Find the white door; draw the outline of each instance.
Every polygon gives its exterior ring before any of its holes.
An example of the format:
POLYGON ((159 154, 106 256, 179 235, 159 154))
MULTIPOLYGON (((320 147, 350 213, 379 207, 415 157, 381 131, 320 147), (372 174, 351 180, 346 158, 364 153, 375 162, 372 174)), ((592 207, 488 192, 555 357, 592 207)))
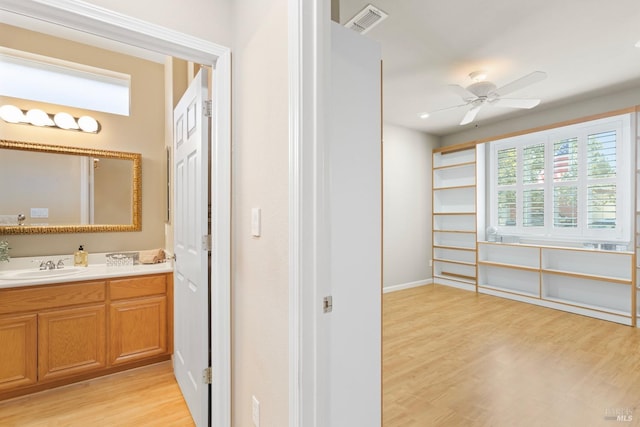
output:
POLYGON ((174 251, 176 258, 174 273, 174 367, 175 375, 193 418, 197 426, 207 426, 209 422, 209 400, 210 386, 203 381, 203 372, 209 365, 209 286, 208 250, 203 244, 203 237, 208 234, 208 205, 209 201, 208 168, 209 120, 205 117, 203 105, 207 97, 207 69, 202 69, 195 78, 174 110, 174 251))
POLYGON ((381 154, 381 53, 379 44, 332 22, 331 62, 330 123, 328 155, 329 183, 328 188, 330 288, 327 294, 332 296, 333 310, 322 317, 327 338, 325 359, 318 364, 326 369, 327 392, 323 397, 327 399, 328 411, 325 425, 333 427, 381 426, 381 307, 382 285, 382 185, 381 154))

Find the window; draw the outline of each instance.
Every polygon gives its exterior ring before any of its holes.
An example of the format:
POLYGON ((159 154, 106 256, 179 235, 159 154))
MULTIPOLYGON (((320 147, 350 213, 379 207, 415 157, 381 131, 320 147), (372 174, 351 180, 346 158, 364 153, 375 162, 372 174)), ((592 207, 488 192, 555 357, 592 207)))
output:
POLYGON ((14 50, 6 48, 0 48, 0 96, 4 96, 37 101, 127 116, 130 114, 130 76, 124 74, 48 57, 14 50))
POLYGON ((630 115, 622 115, 497 141, 491 143, 489 190, 489 215, 492 225, 497 225, 501 233, 550 240, 603 240, 630 241, 630 216, 629 211, 631 203, 630 178, 630 115))

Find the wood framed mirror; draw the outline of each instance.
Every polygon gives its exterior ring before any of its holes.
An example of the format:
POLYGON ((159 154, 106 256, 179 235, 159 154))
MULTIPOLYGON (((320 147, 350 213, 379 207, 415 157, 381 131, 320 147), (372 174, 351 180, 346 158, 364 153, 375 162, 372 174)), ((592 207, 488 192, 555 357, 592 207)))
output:
POLYGON ((141 154, 134 153, 91 149, 4 140, 0 140, 0 235, 99 232, 141 231, 141 154))

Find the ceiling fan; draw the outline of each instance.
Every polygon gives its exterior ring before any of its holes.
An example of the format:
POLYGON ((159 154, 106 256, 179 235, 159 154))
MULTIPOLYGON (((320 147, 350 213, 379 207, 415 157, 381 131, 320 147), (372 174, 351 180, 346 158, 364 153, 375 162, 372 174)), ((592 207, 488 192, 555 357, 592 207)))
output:
POLYGON ((547 74, 541 71, 536 71, 498 88, 494 83, 485 80, 487 74, 482 71, 476 71, 469 74, 469 77, 475 82, 465 88, 459 85, 449 85, 449 88, 460 96, 466 103, 437 110, 427 113, 421 113, 419 116, 424 119, 435 113, 446 111, 466 106, 470 106, 459 125, 464 125, 473 122, 481 108, 485 105, 492 105, 512 108, 529 109, 535 107, 540 103, 541 99, 509 98, 504 98, 504 96, 545 79, 547 74))

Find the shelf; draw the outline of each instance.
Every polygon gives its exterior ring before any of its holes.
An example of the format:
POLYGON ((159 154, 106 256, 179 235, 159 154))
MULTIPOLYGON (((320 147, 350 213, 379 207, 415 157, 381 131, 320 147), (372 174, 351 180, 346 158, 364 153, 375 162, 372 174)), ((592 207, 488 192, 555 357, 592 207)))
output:
POLYGON ((623 310, 618 310, 600 306, 596 305, 586 304, 582 303, 578 304, 570 300, 559 298, 547 297, 543 297, 542 300, 547 301, 558 303, 570 306, 582 308, 616 315, 626 317, 631 317, 631 313, 623 310))
POLYGON ((542 299, 569 304, 590 309, 597 309, 617 314, 622 313, 630 314, 632 309, 631 294, 632 289, 628 284, 592 278, 584 280, 586 278, 576 276, 556 275, 543 272, 542 277, 542 299))
POLYGON ((471 162, 461 164, 453 165, 445 167, 433 169, 433 189, 447 187, 456 187, 472 185, 475 186, 476 182, 475 163, 471 162))
POLYGON ((493 266, 497 267, 515 269, 519 270, 528 271, 539 272, 539 269, 537 267, 533 267, 518 265, 516 264, 504 263, 492 261, 482 261, 478 260, 478 265, 482 265, 493 266))
POLYGON ((434 228, 433 232, 450 233, 470 234, 476 235, 476 232, 472 230, 445 230, 439 229, 435 230, 434 228))
POLYGON ((444 261, 448 260, 461 262, 475 265, 476 257, 475 251, 470 250, 466 249, 461 249, 463 250, 448 248, 443 248, 435 247, 433 253, 433 259, 436 260, 444 261))
POLYGON ((457 246, 437 245, 433 245, 433 248, 437 248, 448 249, 466 251, 475 252, 476 250, 475 248, 463 247, 457 246))
POLYGON ((474 262, 462 261, 451 259, 432 258, 434 262, 445 262, 449 263, 463 265, 474 266, 477 264, 474 262))
POLYGON ((609 282, 622 284, 627 285, 631 284, 631 279, 617 277, 597 275, 593 274, 579 273, 553 269, 543 268, 541 273, 546 273, 565 276, 570 277, 593 280, 599 280, 609 282))
POLYGON ((475 233, 462 233, 458 232, 436 231, 433 234, 433 246, 439 246, 457 248, 463 248, 475 250, 476 248, 476 237, 475 233))
POLYGON ((463 150, 448 152, 437 152, 433 154, 433 168, 437 170, 444 167, 460 165, 470 163, 475 163, 476 159, 476 147, 474 146, 463 150))
POLYGON ((446 186, 438 187, 434 187, 433 190, 436 191, 453 190, 457 189, 461 189, 472 188, 473 189, 477 186, 474 184, 470 184, 468 185, 446 186))
POLYGON ((480 242, 478 245, 478 261, 493 263, 514 268, 521 267, 525 270, 532 269, 538 272, 540 265, 540 248, 535 246, 513 245, 498 243, 490 243, 480 242))
POLYGON ((468 161, 466 162, 454 163, 441 166, 434 166, 433 169, 434 171, 439 170, 449 169, 467 166, 471 165, 475 167, 475 161, 468 161))
POLYGON ((475 217, 476 213, 475 211, 471 212, 434 212, 433 215, 436 216, 464 216, 466 215, 475 217))
POLYGON ((447 279, 451 279, 465 283, 472 284, 475 286, 475 278, 471 276, 461 275, 444 272, 441 273, 433 276, 437 278, 447 279))
POLYGON ((432 223, 433 273, 434 283, 475 291, 476 273, 476 242, 477 238, 476 189, 476 146, 474 144, 445 150, 435 150, 433 154, 432 173, 433 219, 432 223))
POLYGON ((508 292, 512 292, 524 295, 538 297, 540 296, 540 275, 538 269, 532 269, 528 270, 519 268, 506 267, 502 265, 479 263, 478 268, 478 285, 508 292))
POLYGON ((454 262, 445 260, 433 260, 433 272, 434 276, 448 277, 453 279, 466 281, 475 283, 476 277, 476 268, 475 264, 454 262))
POLYGON ((537 299, 540 299, 539 294, 540 293, 529 293, 531 292, 513 290, 500 287, 493 286, 484 284, 478 284, 478 288, 494 290, 495 291, 511 294, 524 296, 537 299))
POLYGON ((542 270, 557 274, 563 274, 569 276, 591 279, 599 279, 621 283, 630 283, 633 275, 633 253, 610 251, 596 251, 588 249, 580 249, 548 248, 542 248, 542 270))

